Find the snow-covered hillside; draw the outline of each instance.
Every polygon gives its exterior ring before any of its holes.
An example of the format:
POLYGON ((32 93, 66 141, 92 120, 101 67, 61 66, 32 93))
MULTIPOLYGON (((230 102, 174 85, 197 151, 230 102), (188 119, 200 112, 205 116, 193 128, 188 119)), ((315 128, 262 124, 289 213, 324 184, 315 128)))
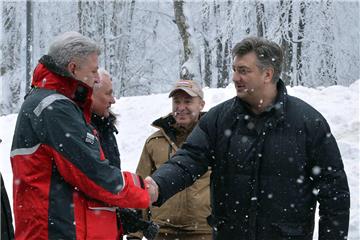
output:
MULTIPOLYGON (((360 239, 360 198, 359 169, 360 151, 359 140, 360 134, 359 129, 360 125, 359 112, 359 91, 360 79, 348 87, 338 86, 333 86, 325 88, 320 87, 315 89, 311 88, 300 87, 288 88, 289 94, 296 96, 306 101, 322 113, 329 122, 332 132, 336 138, 342 155, 349 182, 351 194, 351 219, 349 237, 350 240, 356 240, 360 239)), ((155 130, 150 125, 153 120, 158 117, 167 114, 171 109, 171 102, 166 93, 157 95, 130 97, 124 97, 117 101, 113 108, 114 112, 118 114, 118 125, 119 133, 117 137, 120 149, 122 161, 122 169, 134 171, 136 167, 145 139, 155 130)), ((6 187, 10 198, 12 198, 12 174, 9 156, 12 138, 16 120, 16 114, 0 117, 0 137, 3 141, 0 145, 0 170, 3 175, 6 187)), ((234 96, 236 91, 231 83, 227 89, 204 89, 206 103, 205 110, 206 110, 217 104, 234 96)))

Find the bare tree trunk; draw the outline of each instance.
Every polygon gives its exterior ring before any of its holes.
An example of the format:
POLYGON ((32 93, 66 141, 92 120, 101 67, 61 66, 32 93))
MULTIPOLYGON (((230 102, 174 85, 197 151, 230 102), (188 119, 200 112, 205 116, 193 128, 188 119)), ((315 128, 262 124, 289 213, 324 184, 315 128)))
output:
POLYGON ((104 42, 103 43, 103 67, 104 65, 105 69, 108 69, 108 58, 109 60, 108 54, 108 50, 107 39, 108 35, 106 33, 107 27, 108 25, 106 21, 106 15, 105 0, 99 1, 99 8, 100 9, 99 16, 100 22, 99 20, 98 27, 98 31, 100 34, 100 41, 104 42))
POLYGON ((215 41, 216 45, 216 68, 217 72, 216 81, 217 84, 216 87, 219 88, 224 86, 222 77, 223 57, 223 42, 222 44, 223 37, 221 31, 221 27, 219 22, 220 20, 220 4, 215 1, 214 2, 214 16, 216 24, 215 29, 216 27, 216 37, 215 41))
POLYGON ((126 29, 125 31, 127 36, 125 37, 123 47, 125 48, 119 50, 124 52, 122 52, 122 58, 124 59, 121 59, 122 63, 120 67, 121 68, 120 89, 120 93, 121 97, 126 95, 126 91, 129 87, 130 78, 128 72, 127 66, 128 66, 129 59, 129 55, 131 32, 133 20, 133 16, 135 8, 135 0, 131 0, 130 4, 126 2, 123 4, 127 4, 125 7, 130 9, 128 16, 126 13, 127 21, 126 29))
POLYGON ((288 1, 280 0, 280 7, 279 11, 281 12, 280 18, 281 34, 281 46, 284 52, 283 69, 281 76, 282 79, 286 85, 293 85, 293 82, 291 80, 291 73, 293 72, 292 65, 293 52, 292 35, 292 31, 289 26, 290 25, 292 21, 292 17, 293 5, 292 0, 288 1))
POLYGON ((33 48, 32 50, 33 44, 33 11, 32 2, 31 0, 27 0, 26 5, 26 78, 25 91, 28 91, 30 88, 32 71, 33 67, 33 48))
POLYGON ((326 44, 325 49, 325 57, 324 61, 323 66, 324 67, 320 68, 321 76, 322 80, 320 84, 326 83, 328 85, 337 85, 336 64, 335 55, 333 46, 334 42, 334 32, 331 28, 333 28, 332 23, 334 16, 331 11, 332 6, 333 2, 330 0, 326 0, 325 5, 325 9, 321 12, 324 16, 325 20, 325 31, 324 35, 326 44))
POLYGON ((227 2, 226 16, 227 16, 226 22, 226 26, 228 30, 225 35, 225 40, 223 60, 222 68, 221 73, 221 79, 222 79, 221 83, 221 87, 225 87, 229 84, 230 78, 230 73, 231 69, 230 65, 232 61, 231 56, 232 45, 233 31, 233 25, 231 13, 232 9, 232 2, 233 1, 229 0, 227 2))
POLYGON ((175 0, 173 1, 174 5, 174 11, 176 24, 177 26, 182 40, 184 53, 184 58, 182 64, 189 60, 190 56, 192 55, 192 50, 190 46, 190 35, 188 31, 189 26, 187 25, 186 18, 183 11, 183 7, 184 1, 182 0, 175 0))
POLYGON ((265 37, 266 35, 266 27, 265 18, 264 20, 265 13, 264 4, 262 3, 258 0, 256 0, 255 4, 256 6, 256 13, 257 31, 257 36, 260 37, 265 37))
POLYGON ((109 24, 110 34, 112 38, 108 43, 108 54, 109 58, 108 71, 112 74, 113 80, 113 84, 114 94, 116 97, 120 97, 120 90, 121 76, 122 72, 120 68, 122 64, 123 59, 121 55, 122 46, 121 41, 122 41, 121 34, 121 28, 119 23, 120 21, 120 13, 122 9, 123 4, 114 1, 109 3, 111 7, 110 19, 112 19, 109 24))
POLYGON ((219 87, 225 88, 229 83, 229 72, 228 70, 230 62, 229 55, 230 57, 230 45, 229 47, 231 41, 228 37, 225 42, 224 49, 223 61, 222 65, 221 74, 221 80, 219 83, 219 87))
POLYGON ((198 53, 199 51, 195 48, 194 41, 190 38, 192 38, 190 30, 192 30, 188 24, 183 8, 184 8, 184 0, 173 0, 174 14, 175 18, 175 22, 179 31, 182 40, 183 46, 183 59, 180 61, 181 65, 180 78, 187 79, 192 79, 197 81, 201 84, 201 59, 198 53))
POLYGON ((78 15, 77 13, 78 18, 79 32, 80 33, 82 34, 83 32, 83 22, 82 24, 83 19, 82 14, 83 16, 83 9, 81 0, 78 0, 78 15))
POLYGON ((211 87, 212 79, 212 73, 211 69, 212 65, 211 60, 211 51, 209 42, 208 37, 209 39, 209 28, 208 24, 210 19, 210 7, 207 1, 203 1, 202 12, 202 17, 203 15, 202 22, 203 39, 204 49, 204 78, 205 86, 210 87, 211 87))
POLYGON ((305 3, 303 0, 300 4, 300 14, 298 26, 298 36, 296 46, 296 70, 297 74, 296 79, 296 85, 304 85, 304 83, 302 77, 302 66, 303 68, 302 59, 302 52, 303 42, 305 30, 305 3))
POLYGON ((222 36, 220 35, 218 35, 216 39, 216 59, 217 77, 217 88, 223 87, 222 74, 221 75, 222 61, 222 57, 223 57, 222 53, 223 49, 222 40, 222 36))

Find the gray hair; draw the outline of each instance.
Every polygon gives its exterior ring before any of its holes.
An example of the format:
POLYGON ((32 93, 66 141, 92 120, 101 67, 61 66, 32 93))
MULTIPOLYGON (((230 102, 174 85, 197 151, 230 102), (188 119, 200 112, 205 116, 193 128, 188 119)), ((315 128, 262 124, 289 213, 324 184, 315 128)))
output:
POLYGON ((257 37, 249 37, 244 39, 240 42, 235 45, 232 51, 233 58, 236 56, 243 56, 251 52, 255 53, 257 57, 257 66, 263 70, 267 68, 273 68, 274 72, 272 80, 276 83, 279 79, 282 69, 283 56, 283 52, 279 45, 274 42, 268 40, 263 38, 257 37))
POLYGON ((63 70, 67 72, 67 66, 71 60, 75 59, 79 59, 81 61, 85 59, 89 55, 93 53, 100 55, 100 48, 97 43, 90 39, 84 36, 77 32, 71 31, 57 36, 50 45, 49 49, 48 54, 54 61, 57 66, 63 70))
POLYGON ((103 68, 99 68, 98 71, 98 73, 101 79, 102 76, 108 76, 111 80, 111 76, 109 72, 103 68))
POLYGON ((111 76, 109 72, 103 68, 99 68, 98 71, 99 76, 100 80, 99 82, 94 84, 94 90, 100 88, 102 85, 102 80, 104 76, 107 76, 110 80, 111 81, 112 81, 111 76))

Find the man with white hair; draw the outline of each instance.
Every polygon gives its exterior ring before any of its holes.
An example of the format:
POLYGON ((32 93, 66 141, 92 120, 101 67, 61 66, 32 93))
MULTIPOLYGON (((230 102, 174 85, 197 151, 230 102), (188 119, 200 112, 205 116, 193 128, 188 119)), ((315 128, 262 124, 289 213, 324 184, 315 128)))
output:
POLYGON ((27 96, 19 112, 11 150, 11 159, 14 181, 14 193, 15 239, 117 239, 119 234, 116 222, 116 214, 115 207, 130 208, 145 208, 149 206, 150 199, 141 178, 129 172, 121 172, 119 168, 110 165, 104 154, 94 130, 90 123, 93 85, 99 81, 98 66, 99 46, 88 38, 76 32, 67 32, 55 38, 50 46, 48 54, 42 57, 34 71, 31 90, 27 96))
MULTIPOLYGON (((109 160, 109 164, 121 169, 121 164, 120 155, 115 135, 118 133, 115 125, 116 121, 116 115, 110 111, 111 105, 115 103, 115 99, 113 95, 112 81, 109 72, 101 68, 98 70, 99 76, 99 82, 94 85, 91 123, 96 128, 98 137, 102 148, 104 152, 105 158, 109 160)), ((121 208, 117 208, 117 223, 119 230, 119 236, 130 233, 131 232, 142 231, 145 237, 150 240, 156 235, 158 228, 152 221, 145 221, 139 218, 137 212, 132 209, 121 208)))
POLYGON ((119 133, 115 127, 116 117, 110 110, 111 105, 115 103, 115 99, 113 95, 113 91, 111 78, 109 73, 104 69, 100 69, 98 70, 100 81, 94 85, 93 93, 92 114, 91 120, 92 124, 97 130, 99 138, 100 143, 104 152, 106 158, 110 161, 110 165, 120 168, 120 156, 116 140, 114 133, 119 133))

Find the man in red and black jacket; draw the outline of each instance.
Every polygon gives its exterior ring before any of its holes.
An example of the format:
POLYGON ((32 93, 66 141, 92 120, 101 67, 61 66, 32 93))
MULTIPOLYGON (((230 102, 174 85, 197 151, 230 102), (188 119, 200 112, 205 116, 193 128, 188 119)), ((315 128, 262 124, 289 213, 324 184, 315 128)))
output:
POLYGON ((34 71, 31 91, 27 96, 22 106, 18 116, 11 152, 11 158, 14 180, 14 190, 15 239, 115 239, 119 237, 116 220, 116 214, 115 207, 128 208, 148 208, 150 200, 141 178, 129 172, 121 172, 119 168, 110 165, 104 155, 93 128, 90 124, 92 87, 99 81, 98 68, 98 62, 99 48, 96 43, 76 32, 67 32, 57 37, 51 45, 48 54, 42 57, 34 71))

